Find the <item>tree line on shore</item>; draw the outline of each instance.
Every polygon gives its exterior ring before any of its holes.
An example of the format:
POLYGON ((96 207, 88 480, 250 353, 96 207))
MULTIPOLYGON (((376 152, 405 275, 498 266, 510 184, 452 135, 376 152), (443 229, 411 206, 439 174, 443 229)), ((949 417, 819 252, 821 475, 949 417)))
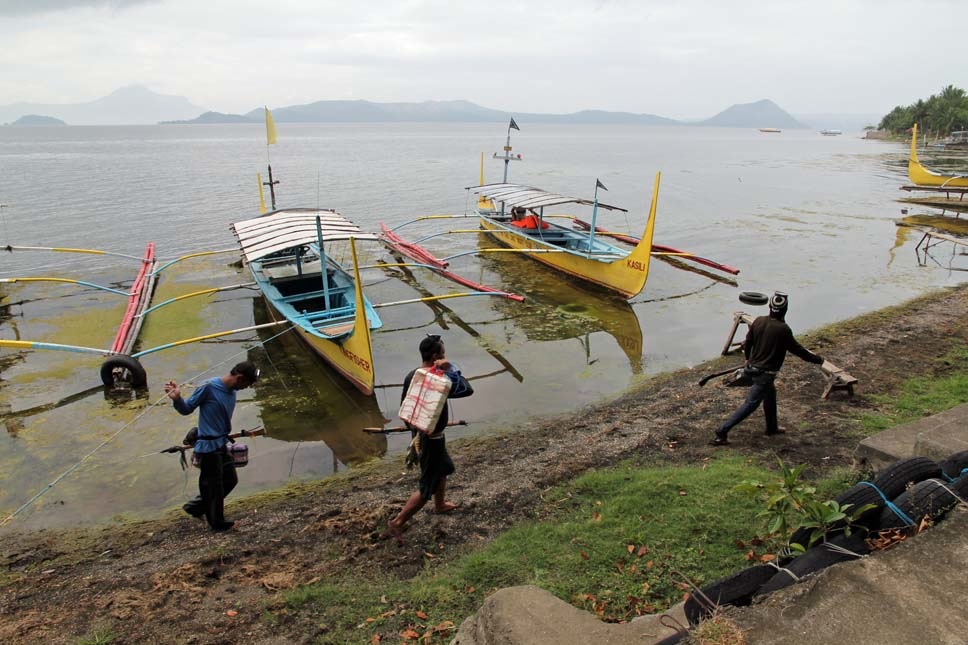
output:
POLYGON ((881 120, 878 129, 898 134, 903 133, 910 129, 914 123, 918 123, 921 131, 933 133, 940 137, 947 136, 953 131, 968 130, 968 95, 965 90, 948 84, 939 94, 932 94, 927 100, 921 99, 907 106, 897 106, 881 120))

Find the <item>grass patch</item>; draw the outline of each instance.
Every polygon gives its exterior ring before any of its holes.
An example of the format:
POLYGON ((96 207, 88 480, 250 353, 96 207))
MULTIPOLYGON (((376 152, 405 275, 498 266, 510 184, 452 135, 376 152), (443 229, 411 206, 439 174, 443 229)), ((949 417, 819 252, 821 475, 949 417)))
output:
POLYGON ((117 639, 117 635, 110 630, 104 629, 97 629, 76 640, 76 645, 107 645, 118 642, 117 639))
MULTIPOLYGON (((399 640, 409 630, 431 642, 448 642, 464 617, 477 609, 484 597, 501 587, 532 583, 575 605, 595 612, 604 620, 618 621, 664 609, 683 598, 685 576, 700 585, 747 566, 747 548, 738 549, 735 540, 751 541, 761 524, 753 518, 762 509, 754 499, 732 490, 743 479, 767 479, 772 473, 741 458, 722 458, 701 466, 640 468, 626 466, 592 472, 546 494, 548 520, 518 524, 485 547, 435 567, 430 559, 423 572, 407 582, 377 575, 374 579, 345 578, 297 588, 284 594, 284 613, 315 631, 319 643, 370 643, 377 634, 386 642, 399 640)), ((414 546, 413 558, 426 557, 414 546)))
POLYGON ((881 408, 876 412, 862 414, 859 418, 861 429, 864 435, 871 435, 886 429, 946 410, 968 401, 968 347, 958 345, 940 358, 935 360, 930 374, 914 377, 904 382, 897 393, 886 395, 877 395, 871 398, 881 408))

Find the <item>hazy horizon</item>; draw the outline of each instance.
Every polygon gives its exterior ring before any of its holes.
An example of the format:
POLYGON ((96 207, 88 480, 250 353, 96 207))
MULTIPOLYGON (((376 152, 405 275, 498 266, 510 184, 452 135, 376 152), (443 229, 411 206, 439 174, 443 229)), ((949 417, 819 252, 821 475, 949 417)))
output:
POLYGON ((917 15, 950 15, 959 6, 949 0, 926 0, 918 4, 857 0, 821 5, 794 0, 711 5, 690 0, 672 5, 643 5, 625 0, 527 0, 455 7, 430 1, 399 3, 379 0, 360 6, 294 0, 271 8, 251 1, 210 0, 202 5, 189 0, 0 0, 5 35, 0 80, 0 103, 74 104, 93 101, 127 85, 143 85, 158 93, 185 97, 204 110, 242 114, 260 105, 285 106, 324 100, 366 100, 377 102, 467 101, 497 110, 561 114, 587 110, 620 111, 686 120, 705 119, 732 105, 768 98, 792 114, 881 114, 939 91, 947 84, 968 85, 950 66, 925 64, 910 52, 928 52, 933 60, 959 60, 968 51, 956 20, 932 21, 930 30, 910 28, 917 15))

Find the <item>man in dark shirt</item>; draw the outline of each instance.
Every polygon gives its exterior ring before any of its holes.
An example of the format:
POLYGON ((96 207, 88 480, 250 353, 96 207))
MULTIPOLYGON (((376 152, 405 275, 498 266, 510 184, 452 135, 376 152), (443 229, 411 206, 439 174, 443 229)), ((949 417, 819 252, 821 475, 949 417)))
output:
POLYGON ((791 329, 784 321, 788 306, 788 296, 776 291, 769 301, 770 316, 760 316, 751 324, 743 347, 747 363, 746 372, 752 379, 752 385, 745 401, 716 432, 711 445, 717 446, 728 445, 728 434, 731 429, 749 416, 762 402, 766 423, 766 435, 776 435, 785 432, 778 426, 776 392, 774 380, 784 361, 786 353, 790 352, 805 361, 816 364, 823 364, 823 358, 802 347, 795 339, 791 329))

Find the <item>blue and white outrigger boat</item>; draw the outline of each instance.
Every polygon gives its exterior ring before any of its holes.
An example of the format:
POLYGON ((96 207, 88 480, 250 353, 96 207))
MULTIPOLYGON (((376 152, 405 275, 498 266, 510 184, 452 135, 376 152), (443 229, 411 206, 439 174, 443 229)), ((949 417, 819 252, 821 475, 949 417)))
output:
POLYGON ((374 383, 373 361, 369 332, 383 325, 373 306, 363 295, 356 252, 356 240, 377 240, 377 236, 365 232, 333 210, 303 209, 286 209, 271 212, 259 217, 234 223, 230 226, 239 241, 244 259, 270 308, 273 319, 288 321, 306 344, 364 394, 372 394, 374 383), (326 247, 337 242, 349 242, 353 263, 352 274, 327 256, 326 247))

